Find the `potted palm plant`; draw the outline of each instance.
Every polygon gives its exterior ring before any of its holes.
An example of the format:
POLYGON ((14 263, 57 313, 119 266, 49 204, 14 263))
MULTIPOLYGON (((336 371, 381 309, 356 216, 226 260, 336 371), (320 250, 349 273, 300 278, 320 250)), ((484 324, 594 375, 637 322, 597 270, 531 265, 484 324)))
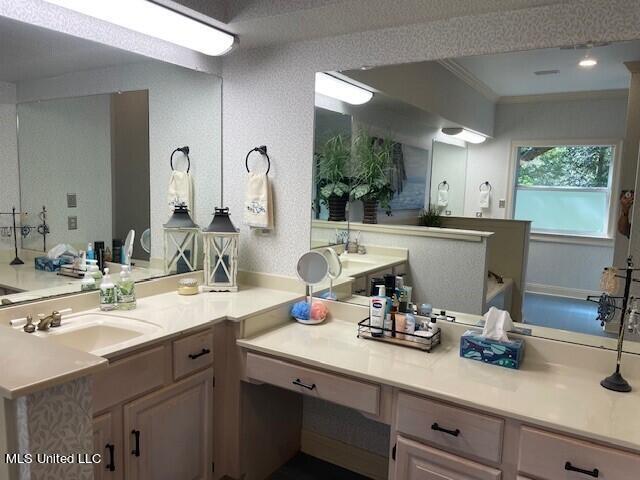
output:
POLYGON ((375 138, 362 131, 356 138, 354 144, 354 186, 351 193, 353 199, 362 201, 364 212, 363 223, 377 224, 377 217, 378 205, 390 213, 390 202, 394 194, 392 186, 392 164, 393 141, 375 138))
POLYGON ((348 171, 351 154, 351 145, 350 138, 342 134, 337 134, 327 139, 316 154, 317 180, 321 202, 329 208, 329 221, 346 221, 346 205, 349 198, 350 181, 348 177, 348 171))

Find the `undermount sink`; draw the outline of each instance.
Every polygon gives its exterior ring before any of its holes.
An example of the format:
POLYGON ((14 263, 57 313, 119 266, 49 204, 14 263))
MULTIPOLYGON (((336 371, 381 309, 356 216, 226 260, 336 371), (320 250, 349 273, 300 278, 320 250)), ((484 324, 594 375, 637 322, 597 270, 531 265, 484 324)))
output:
POLYGON ((103 350, 115 347, 145 335, 157 332, 161 327, 152 323, 135 319, 101 313, 92 313, 79 315, 63 319, 61 326, 47 331, 38 331, 36 335, 49 341, 90 353, 97 353, 103 350))

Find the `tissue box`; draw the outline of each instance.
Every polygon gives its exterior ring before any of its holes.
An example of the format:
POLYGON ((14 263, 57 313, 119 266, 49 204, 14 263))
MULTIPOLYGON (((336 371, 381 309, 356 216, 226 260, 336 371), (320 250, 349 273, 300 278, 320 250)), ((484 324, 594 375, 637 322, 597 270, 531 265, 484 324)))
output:
POLYGON ((460 343, 460 356, 466 358, 504 367, 514 369, 518 369, 522 362, 524 351, 524 341, 519 339, 506 342, 483 338, 480 332, 472 330, 468 330, 462 335, 460 343))
POLYGON ((61 257, 56 259, 51 259, 46 256, 39 256, 35 258, 35 269, 43 271, 54 272, 59 271, 61 266, 67 264, 74 262, 65 257, 61 257))

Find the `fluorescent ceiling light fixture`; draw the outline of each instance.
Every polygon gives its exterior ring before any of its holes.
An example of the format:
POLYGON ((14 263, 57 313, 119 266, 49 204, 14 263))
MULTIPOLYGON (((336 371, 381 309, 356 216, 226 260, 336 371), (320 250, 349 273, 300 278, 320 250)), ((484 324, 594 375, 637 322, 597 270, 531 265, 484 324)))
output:
POLYGON ((597 65, 598 63, 596 59, 587 54, 586 56, 579 61, 578 65, 583 68, 591 68, 597 65))
POLYGON ((367 90, 325 73, 317 72, 315 79, 315 92, 354 105, 360 105, 366 103, 371 100, 373 96, 373 92, 367 90))
POLYGON ((235 42, 234 36, 211 26, 159 5, 146 0, 45 0, 45 1, 107 22, 211 56, 221 55, 229 51, 235 42))
POLYGON ((463 128, 442 128, 442 133, 446 135, 451 136, 470 143, 476 144, 483 143, 487 138, 486 136, 471 131, 463 128))

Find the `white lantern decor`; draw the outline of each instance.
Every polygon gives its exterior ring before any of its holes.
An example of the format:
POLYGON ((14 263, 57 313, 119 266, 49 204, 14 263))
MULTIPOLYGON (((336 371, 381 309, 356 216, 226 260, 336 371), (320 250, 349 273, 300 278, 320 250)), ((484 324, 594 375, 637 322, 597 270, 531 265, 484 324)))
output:
POLYGON ((216 208, 213 219, 209 226, 202 231, 204 250, 204 291, 233 292, 237 291, 238 252, 239 232, 230 220, 228 208, 216 208))
POLYGON ((175 205, 173 213, 168 222, 163 225, 164 233, 164 267, 165 273, 173 273, 171 272, 183 273, 196 270, 198 259, 198 238, 200 231, 200 227, 194 223, 190 215, 187 206, 183 203, 175 205))

